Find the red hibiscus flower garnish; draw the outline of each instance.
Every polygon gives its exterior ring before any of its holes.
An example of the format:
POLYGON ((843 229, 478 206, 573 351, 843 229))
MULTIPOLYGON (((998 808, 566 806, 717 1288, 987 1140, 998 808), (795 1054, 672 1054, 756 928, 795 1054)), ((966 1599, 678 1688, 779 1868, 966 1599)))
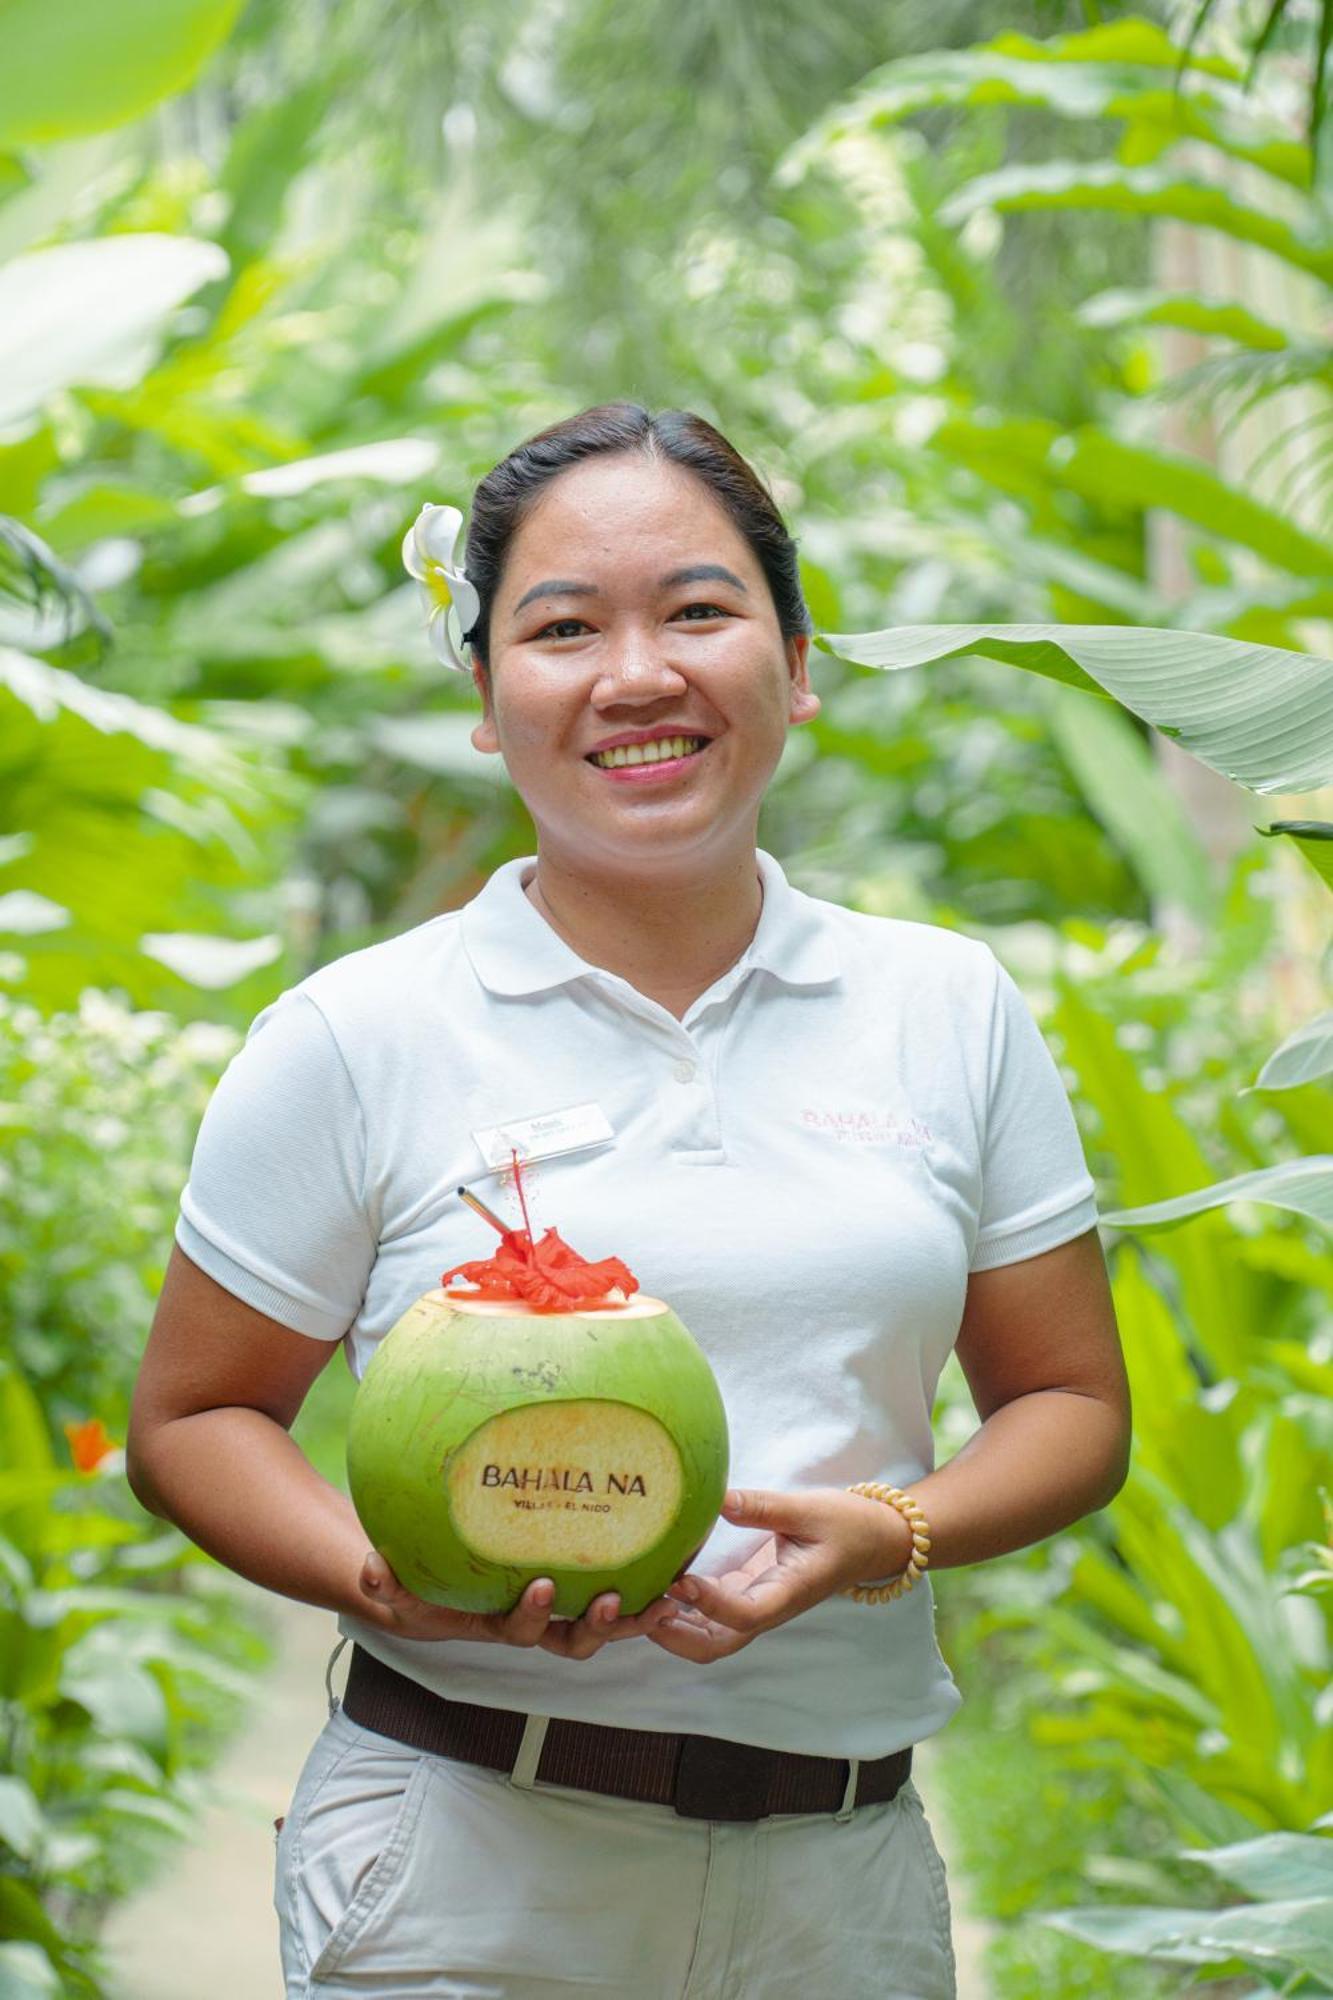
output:
POLYGON ((592 1264, 567 1245, 554 1228, 547 1228, 540 1240, 534 1243, 525 1200, 517 1154, 513 1155, 513 1170, 526 1226, 521 1230, 508 1229, 472 1196, 469 1203, 498 1229, 502 1241, 492 1257, 463 1263, 443 1272, 440 1282, 446 1288, 452 1279, 460 1276, 478 1289, 463 1296, 495 1300, 522 1300, 539 1311, 566 1312, 592 1306, 609 1306, 625 1302, 638 1288, 636 1277, 621 1260, 612 1256, 592 1264), (621 1295, 615 1299, 609 1297, 613 1290, 621 1295))

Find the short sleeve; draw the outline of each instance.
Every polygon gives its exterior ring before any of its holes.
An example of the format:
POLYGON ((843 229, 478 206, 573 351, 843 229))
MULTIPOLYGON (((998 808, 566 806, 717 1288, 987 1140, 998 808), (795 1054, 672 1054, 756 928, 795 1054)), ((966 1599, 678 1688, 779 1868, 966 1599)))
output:
POLYGON ((995 959, 996 980, 990 1024, 987 1097, 982 1144, 982 1192, 978 1228, 969 1269, 975 1271, 1001 1266, 1058 1246, 1093 1227, 1097 1220, 1096 1195, 1069 1099, 1055 1061, 1022 993, 1005 968, 995 959))
POLYGON ((365 1182, 366 1131, 361 1105, 332 1031, 317 1004, 299 989, 291 989, 257 1015, 209 1101, 198 1133, 175 1231, 176 1241, 191 1260, 231 1293, 289 1328, 320 1339, 341 1339, 358 1314, 378 1245, 362 1195, 365 1182))

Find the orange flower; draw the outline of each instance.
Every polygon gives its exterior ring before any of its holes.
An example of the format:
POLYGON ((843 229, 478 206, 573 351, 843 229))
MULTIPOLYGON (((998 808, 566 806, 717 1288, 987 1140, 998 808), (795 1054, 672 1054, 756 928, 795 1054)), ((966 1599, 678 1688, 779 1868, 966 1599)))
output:
POLYGON ((80 1423, 66 1422, 63 1427, 69 1444, 72 1459, 77 1470, 83 1473, 92 1473, 118 1447, 108 1435, 101 1418, 90 1418, 80 1423))

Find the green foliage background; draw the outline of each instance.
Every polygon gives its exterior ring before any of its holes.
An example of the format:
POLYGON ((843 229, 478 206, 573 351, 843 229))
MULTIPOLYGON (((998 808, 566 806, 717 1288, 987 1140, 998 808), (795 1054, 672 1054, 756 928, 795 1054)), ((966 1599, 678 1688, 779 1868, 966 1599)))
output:
MULTIPOLYGON (((970 1700, 941 1744, 974 1901, 995 1924, 995 1993, 1333 1992, 1330 1454, 1333 1328, 1329 970, 1333 380, 1327 334, 1333 210, 1306 133, 1321 87, 1303 18, 1280 22, 1248 87, 1245 14, 1213 7, 1182 80, 1184 20, 1050 5, 1013 10, 998 39, 975 4, 716 7, 706 1, 500 0, 452 6, 141 0, 112 14, 79 0, 13 0, 0 13, 0 1734, 0 1976, 16 1993, 97 1992, 99 1917, 146 1867, 152 1829, 175 1834, 257 1649, 211 1567, 134 1506, 114 1452, 88 1474, 71 1469, 63 1426, 97 1416, 117 1440, 206 1096, 255 1012, 317 964, 456 905, 533 836, 520 804, 468 741, 473 702, 431 662, 398 546, 423 497, 458 501, 513 441, 578 405, 616 395, 701 409, 762 467, 795 528, 818 629, 823 714, 790 742, 761 836, 813 893, 985 935, 1025 986, 1063 1068, 1094 1172, 1137 1415, 1134 1470, 1111 1508, 1032 1551, 937 1582, 944 1647, 970 1700), (947 633, 1013 625, 1121 629, 1121 666, 1143 668, 1142 627, 1230 638, 1246 701, 1181 728, 1164 669, 1134 686, 1071 672, 1062 648, 947 633), (1239 784, 1191 790, 1164 736, 1284 811, 1267 840, 1239 784), (903 627, 942 632, 901 666, 903 627), (1191 1220, 1152 1212, 1192 1194, 1191 1220)), ((976 1426, 954 1368, 936 1415, 942 1457, 976 1426)))

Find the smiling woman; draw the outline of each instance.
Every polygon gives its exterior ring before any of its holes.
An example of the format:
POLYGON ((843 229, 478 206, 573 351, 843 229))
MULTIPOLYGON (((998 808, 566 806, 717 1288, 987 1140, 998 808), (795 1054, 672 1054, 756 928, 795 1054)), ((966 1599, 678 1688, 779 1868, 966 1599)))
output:
POLYGON ((430 510, 408 537, 442 657, 471 670, 482 709, 473 741, 503 762, 534 820, 538 852, 503 863, 470 904, 321 968, 260 1013, 205 1113, 135 1405, 128 1466, 140 1497, 245 1576, 335 1611, 354 1648, 346 1695, 308 1758, 278 1846, 278 1901, 288 1996, 402 1993, 536 2000, 593 1990, 609 1999, 953 2000, 955 1979, 946 1875, 910 1774, 913 1745, 946 1725, 962 1698, 936 1645, 929 1572, 1021 1549, 1107 1502, 1126 1474, 1130 1410, 1089 1176, 1062 1080, 1021 994, 985 944, 932 925, 869 916, 801 893, 756 842, 759 808, 789 732, 818 713, 794 543, 759 477, 701 417, 613 403, 520 444, 478 487, 462 573, 456 510, 430 510), (689 1324, 722 1389, 738 1489, 687 1573, 635 1616, 607 1589, 576 1619, 553 1618, 551 1579, 537 1579, 507 1612, 469 1614, 416 1599, 287 1435, 307 1388, 340 1340, 357 1375, 437 1274, 476 1254, 471 1217, 455 1192, 513 1146, 530 1146, 533 1214, 596 1254, 610 1245, 689 1324), (940 1373, 955 1347, 983 1422, 963 1451, 935 1470, 930 1414, 940 1373), (440 642, 439 619, 467 605, 471 658, 440 642))

